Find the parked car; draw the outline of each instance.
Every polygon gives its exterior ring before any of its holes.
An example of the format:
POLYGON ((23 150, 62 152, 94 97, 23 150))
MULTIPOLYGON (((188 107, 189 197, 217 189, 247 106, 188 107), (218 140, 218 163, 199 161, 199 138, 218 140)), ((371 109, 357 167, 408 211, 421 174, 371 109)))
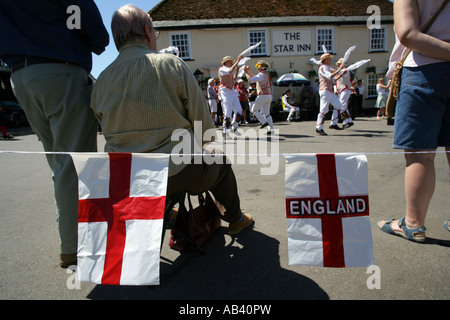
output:
POLYGON ((4 108, 5 110, 5 115, 6 125, 12 127, 18 127, 30 125, 24 111, 17 102, 11 101, 0 101, 0 108, 4 108))

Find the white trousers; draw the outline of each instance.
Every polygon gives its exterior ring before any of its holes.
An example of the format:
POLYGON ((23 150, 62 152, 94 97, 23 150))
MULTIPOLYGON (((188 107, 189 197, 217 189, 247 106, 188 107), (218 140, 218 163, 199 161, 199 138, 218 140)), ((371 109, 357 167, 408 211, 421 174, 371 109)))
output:
MULTIPOLYGON (((352 119, 349 112, 348 111, 348 100, 351 94, 351 91, 347 89, 344 89, 338 96, 341 103, 342 107, 340 110, 340 114, 346 113, 346 117, 344 117, 343 124, 351 123, 352 119)), ((331 125, 333 125, 337 124, 339 118, 338 115, 338 110, 334 108, 330 126, 331 125)))
POLYGON ((272 95, 260 95, 256 98, 254 106, 252 111, 255 116, 256 116, 258 120, 261 124, 268 123, 271 130, 273 129, 273 122, 272 118, 270 114, 270 110, 272 99, 272 95))
POLYGON ((242 109, 236 90, 227 88, 225 87, 221 87, 219 91, 221 97, 222 111, 223 109, 224 118, 231 118, 233 112, 236 114, 242 114, 242 109))
POLYGON ((215 99, 208 99, 209 106, 210 108, 210 112, 218 113, 217 112, 217 100, 215 99))
POLYGON ((298 118, 299 117, 299 113, 300 109, 297 107, 288 107, 289 111, 289 113, 287 119, 292 119, 292 118, 295 114, 295 118, 298 118))
POLYGON ((327 90, 322 90, 319 92, 320 100, 320 110, 317 118, 316 129, 320 130, 324 128, 323 127, 324 119, 329 110, 329 106, 331 102, 335 110, 341 110, 342 108, 342 104, 339 99, 337 95, 327 90))

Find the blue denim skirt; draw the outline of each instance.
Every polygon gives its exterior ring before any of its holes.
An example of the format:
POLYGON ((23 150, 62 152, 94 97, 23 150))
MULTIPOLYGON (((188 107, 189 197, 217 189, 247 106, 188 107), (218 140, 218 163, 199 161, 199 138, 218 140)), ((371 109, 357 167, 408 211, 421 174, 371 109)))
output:
POLYGON ((441 62, 418 67, 404 67, 402 73, 400 88, 395 114, 395 122, 393 148, 398 149, 421 150, 434 150, 439 146, 450 147, 450 62, 441 62))

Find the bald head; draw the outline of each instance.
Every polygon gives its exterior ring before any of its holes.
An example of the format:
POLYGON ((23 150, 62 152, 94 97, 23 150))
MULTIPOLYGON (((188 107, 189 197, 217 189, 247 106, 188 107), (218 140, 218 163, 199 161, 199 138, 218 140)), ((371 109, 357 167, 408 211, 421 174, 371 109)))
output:
MULTIPOLYGON (((152 21, 148 13, 133 5, 129 4, 121 7, 114 13, 111 24, 111 29, 116 47, 119 51, 125 44, 133 43, 137 43, 149 41, 148 37, 153 33, 153 26, 152 21)), ((156 42, 154 44, 156 50, 156 42)))

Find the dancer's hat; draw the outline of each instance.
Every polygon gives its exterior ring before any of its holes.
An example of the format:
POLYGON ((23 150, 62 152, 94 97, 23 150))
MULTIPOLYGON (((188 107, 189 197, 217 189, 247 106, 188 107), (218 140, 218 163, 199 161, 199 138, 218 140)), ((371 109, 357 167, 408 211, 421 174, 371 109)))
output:
POLYGON ((320 60, 322 63, 323 61, 324 60, 328 58, 333 58, 333 56, 329 53, 325 53, 321 55, 320 60))
POLYGON ((263 60, 259 60, 255 66, 256 66, 256 68, 264 69, 268 69, 268 64, 267 62, 263 60))
POLYGON ((222 60, 222 66, 225 62, 230 61, 234 62, 234 61, 233 57, 229 56, 225 56, 222 60))

